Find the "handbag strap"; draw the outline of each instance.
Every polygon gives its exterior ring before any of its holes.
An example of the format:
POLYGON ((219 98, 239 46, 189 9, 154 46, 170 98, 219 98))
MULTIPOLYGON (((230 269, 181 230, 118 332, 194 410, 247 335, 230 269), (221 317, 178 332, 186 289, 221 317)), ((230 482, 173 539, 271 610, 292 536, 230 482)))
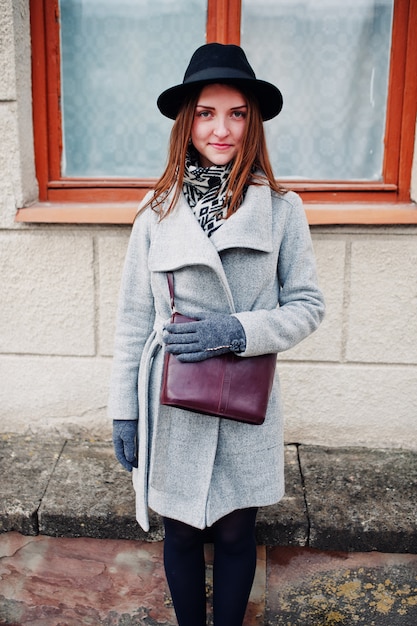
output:
POLYGON ((172 313, 175 313, 174 291, 174 277, 173 272, 168 272, 167 275, 167 279, 170 296, 170 304, 172 313))

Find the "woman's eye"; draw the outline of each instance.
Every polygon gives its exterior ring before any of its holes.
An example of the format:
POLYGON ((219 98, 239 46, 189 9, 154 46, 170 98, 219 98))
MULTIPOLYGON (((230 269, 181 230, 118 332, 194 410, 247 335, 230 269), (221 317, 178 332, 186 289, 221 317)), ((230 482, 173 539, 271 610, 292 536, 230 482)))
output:
POLYGON ((210 117, 211 113, 210 111, 201 111, 197 113, 197 116, 201 118, 206 118, 210 117))
POLYGON ((246 118, 246 112, 244 111, 234 111, 233 114, 234 117, 238 119, 242 119, 246 118))

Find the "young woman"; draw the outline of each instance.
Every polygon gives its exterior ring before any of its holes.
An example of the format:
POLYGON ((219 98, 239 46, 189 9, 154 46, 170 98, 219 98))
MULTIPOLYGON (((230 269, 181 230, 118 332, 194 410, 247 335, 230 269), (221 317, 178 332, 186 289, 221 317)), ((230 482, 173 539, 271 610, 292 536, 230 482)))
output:
POLYGON ((209 527, 214 548, 213 581, 214 626, 242 626, 256 566, 255 519, 258 507, 277 503, 284 494, 283 457, 283 425, 278 376, 271 394, 265 422, 258 427, 159 404, 164 349, 183 361, 199 361, 231 350, 242 358, 269 353, 280 353, 294 346, 317 328, 324 314, 323 297, 318 287, 310 233, 300 198, 276 184, 266 149, 263 122, 277 115, 282 107, 282 95, 274 85, 257 79, 241 47, 213 43, 200 47, 192 57, 182 83, 163 92, 157 101, 161 113, 174 120, 166 170, 144 201, 133 226, 124 269, 119 304, 109 408, 113 421, 116 458, 133 474, 138 523, 148 530, 148 507, 162 515, 165 529, 164 563, 179 626, 206 626, 204 530, 209 527), (186 324, 170 324, 170 299, 166 272, 174 272, 176 310, 199 321, 186 324))

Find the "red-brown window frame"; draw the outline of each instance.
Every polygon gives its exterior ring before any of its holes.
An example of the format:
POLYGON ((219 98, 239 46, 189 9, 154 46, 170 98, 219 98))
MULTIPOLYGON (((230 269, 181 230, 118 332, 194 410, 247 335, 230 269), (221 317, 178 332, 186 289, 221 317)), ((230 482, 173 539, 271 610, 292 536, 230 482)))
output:
MULTIPOLYGON (((30 0, 32 51, 33 116, 36 171, 39 187, 39 204, 18 211, 17 221, 47 221, 124 223, 131 221, 137 203, 154 183, 154 179, 109 179, 61 177, 62 131, 60 100, 60 45, 58 0, 30 0)), ((383 182, 326 181, 304 182, 289 182, 290 187, 300 193, 306 203, 311 223, 417 223, 417 210, 410 205, 410 190, 417 104, 417 41, 412 25, 417 23, 417 3, 413 0, 395 0, 391 54, 383 171, 383 182), (314 211, 319 206, 320 212, 314 211)), ((241 0, 208 0, 207 25, 207 42, 240 43, 240 30, 241 0)))

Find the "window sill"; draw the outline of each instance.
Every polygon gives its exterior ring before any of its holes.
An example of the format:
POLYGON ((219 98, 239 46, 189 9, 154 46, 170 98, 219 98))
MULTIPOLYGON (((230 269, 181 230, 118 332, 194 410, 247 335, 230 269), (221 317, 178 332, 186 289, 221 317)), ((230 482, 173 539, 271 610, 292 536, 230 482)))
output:
MULTIPOLYGON (((309 225, 388 225, 417 224, 417 205, 410 203, 383 203, 345 203, 333 204, 304 202, 309 225)), ((18 210, 15 218, 16 222, 31 223, 99 224, 132 224, 139 203, 135 202, 105 203, 50 203, 46 202, 35 204, 18 210)))
POLYGON ((315 203, 311 203, 305 202, 304 204, 309 223, 311 225, 388 225, 417 224, 417 205, 412 203, 341 203, 337 204, 315 203))
POLYGON ((15 221, 29 223, 51 223, 86 224, 131 224, 136 214, 139 202, 96 203, 90 202, 85 203, 81 202, 73 203, 40 202, 18 210, 16 216, 15 221))

